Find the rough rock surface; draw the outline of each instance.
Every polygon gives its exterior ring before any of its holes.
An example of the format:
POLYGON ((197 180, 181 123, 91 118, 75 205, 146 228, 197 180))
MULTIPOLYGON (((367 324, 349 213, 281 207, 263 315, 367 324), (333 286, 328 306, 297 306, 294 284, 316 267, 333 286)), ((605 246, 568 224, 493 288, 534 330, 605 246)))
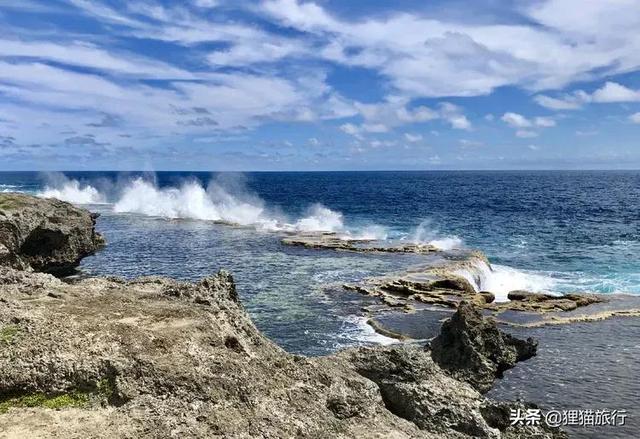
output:
POLYGON ((428 253, 439 252, 438 248, 429 244, 401 243, 390 245, 383 245, 378 241, 374 239, 358 239, 332 232, 309 232, 293 234, 282 239, 282 243, 286 245, 307 247, 305 248, 328 249, 357 252, 374 253, 428 253))
POLYGON ((608 300, 603 297, 595 294, 575 293, 568 293, 561 296, 517 290, 508 293, 509 302, 495 303, 487 308, 497 311, 511 310, 520 311, 552 312, 557 311, 571 311, 578 308, 598 303, 602 303, 608 300))
MULTIPOLYGON (((239 304, 232 279, 225 272, 193 284, 153 277, 129 281, 95 278, 67 284, 48 274, 31 273, 0 266, 0 345, 0 429, 10 438, 22 437, 27 430, 30 437, 314 437, 523 437, 531 437, 531 428, 495 428, 496 406, 469 385, 449 377, 421 347, 404 346, 347 350, 332 357, 308 358, 288 354, 260 334, 239 304), (25 407, 18 401, 36 395, 55 397, 81 395, 80 403, 54 410, 46 406, 25 407)), ((562 437, 558 431, 535 429, 543 437, 562 437)))
POLYGON ((0 265, 6 265, 20 269, 30 269, 58 274, 68 274, 76 267, 82 258, 94 252, 104 244, 104 240, 94 229, 97 216, 86 211, 75 207, 68 203, 53 199, 41 199, 27 195, 14 193, 1 193, 0 198, 0 265))
POLYGON ((462 302, 454 315, 443 324, 440 334, 432 340, 431 345, 432 356, 435 362, 458 379, 469 383, 478 390, 483 393, 490 390, 496 377, 501 377, 504 371, 513 367, 517 362, 525 360, 536 355, 538 342, 530 337, 526 341, 518 339, 500 331, 493 320, 484 318, 478 309, 468 302, 462 302))
POLYGON ((492 270, 490 263, 484 254, 478 251, 460 251, 451 253, 442 253, 443 259, 427 265, 411 267, 400 273, 370 278, 358 284, 344 284, 345 289, 380 298, 381 302, 392 307, 407 307, 416 302, 453 308, 457 308, 462 301, 470 302, 479 307, 497 313, 508 311, 520 311, 542 313, 548 313, 560 311, 571 311, 585 306, 608 301, 605 297, 596 294, 572 293, 560 296, 522 291, 513 291, 508 294, 509 301, 495 303, 495 295, 489 291, 477 291, 484 270, 492 270))
MULTIPOLYGON (((519 405, 488 401, 476 389, 444 372, 421 346, 352 349, 327 357, 309 358, 288 354, 259 333, 239 302, 232 277, 224 271, 194 284, 154 276, 127 281, 116 278, 89 278, 67 283, 49 274, 18 270, 0 265, 0 435, 4 438, 213 438, 281 438, 298 437, 321 438, 562 438, 564 433, 545 427, 510 427, 508 419, 509 409, 519 405)), ((94 230, 92 221, 83 232, 94 230)))

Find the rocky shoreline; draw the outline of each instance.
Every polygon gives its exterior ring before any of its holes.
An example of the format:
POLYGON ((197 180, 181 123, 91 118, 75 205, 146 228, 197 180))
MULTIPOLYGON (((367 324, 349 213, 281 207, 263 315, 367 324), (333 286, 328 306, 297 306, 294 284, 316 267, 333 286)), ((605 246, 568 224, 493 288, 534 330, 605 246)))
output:
POLYGON ((288 354, 260 333, 241 306, 232 277, 224 271, 193 284, 154 276, 127 281, 113 277, 66 280, 51 275, 69 272, 81 258, 99 249, 105 242, 94 230, 95 217, 66 203, 13 194, 0 194, 0 369, 0 430, 5 437, 159 438, 174 437, 287 437, 562 438, 567 434, 545 426, 510 426, 509 411, 526 405, 493 401, 482 395, 505 370, 535 354, 537 347, 535 340, 519 340, 501 332, 493 321, 483 317, 477 306, 463 301, 430 346, 415 344, 348 349, 330 356, 311 358, 288 354), (43 241, 32 237, 57 236, 43 241))

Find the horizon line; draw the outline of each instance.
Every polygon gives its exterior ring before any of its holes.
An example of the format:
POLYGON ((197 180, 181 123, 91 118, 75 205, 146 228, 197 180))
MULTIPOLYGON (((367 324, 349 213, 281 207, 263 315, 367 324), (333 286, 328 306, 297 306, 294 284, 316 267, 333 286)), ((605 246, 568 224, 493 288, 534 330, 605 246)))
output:
POLYGON ((212 173, 327 173, 382 172, 592 172, 596 171, 600 172, 605 171, 640 171, 640 168, 586 168, 582 169, 576 168, 547 168, 531 169, 515 168, 513 169, 381 169, 327 170, 185 170, 175 169, 169 170, 165 169, 149 170, 113 170, 115 169, 76 170, 0 170, 0 173, 61 173, 70 172, 75 173, 84 172, 137 173, 171 172, 212 173))

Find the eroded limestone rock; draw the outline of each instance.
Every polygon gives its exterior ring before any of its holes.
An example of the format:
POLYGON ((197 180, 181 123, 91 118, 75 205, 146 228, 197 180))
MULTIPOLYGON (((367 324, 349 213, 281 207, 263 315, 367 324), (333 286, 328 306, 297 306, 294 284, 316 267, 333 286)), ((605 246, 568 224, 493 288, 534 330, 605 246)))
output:
POLYGON ((517 362, 525 360, 536 355, 538 342, 532 338, 521 340, 500 331, 492 319, 484 318, 478 309, 468 302, 462 302, 451 318, 444 322, 440 333, 431 343, 432 356, 435 362, 458 379, 469 383, 483 393, 491 389, 495 379, 501 377, 504 371, 514 367, 517 362))
POLYGON ((0 198, 0 265, 6 265, 19 269, 30 269, 58 274, 70 274, 82 258, 94 252, 104 244, 104 239, 95 230, 96 215, 75 207, 68 203, 53 199, 42 199, 24 194, 12 193, 1 193, 0 198))

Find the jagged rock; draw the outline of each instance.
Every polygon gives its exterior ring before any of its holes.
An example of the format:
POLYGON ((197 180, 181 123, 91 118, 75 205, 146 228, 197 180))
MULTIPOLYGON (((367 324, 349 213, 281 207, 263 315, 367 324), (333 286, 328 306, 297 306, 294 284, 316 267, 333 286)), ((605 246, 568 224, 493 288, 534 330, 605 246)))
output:
POLYGON ((19 269, 30 269, 62 275, 70 273, 78 264, 82 258, 94 252, 104 244, 103 238, 95 230, 96 215, 75 207, 68 203, 53 199, 43 199, 23 194, 11 193, 1 193, 0 198, 0 265, 6 265, 19 269))
POLYGON ((462 302, 453 316, 443 324, 441 332, 431 343, 432 356, 436 363, 449 372, 456 378, 467 382, 483 393, 489 391, 496 377, 501 377, 504 371, 515 366, 516 362, 525 360, 535 355, 537 348, 537 341, 531 338, 524 341, 501 332, 493 320, 484 318, 478 309, 469 303, 462 302))
POLYGON ((352 349, 341 352, 337 356, 348 360, 358 373, 374 382, 379 386, 384 404, 393 413, 416 424, 420 429, 445 437, 499 438, 504 437, 534 437, 559 438, 565 435, 558 430, 545 427, 512 427, 508 419, 509 409, 521 407, 520 403, 499 403, 486 399, 474 388, 443 373, 441 368, 437 365, 426 350, 417 346, 404 345, 400 346, 352 349), (507 417, 505 422, 505 408, 507 417))

